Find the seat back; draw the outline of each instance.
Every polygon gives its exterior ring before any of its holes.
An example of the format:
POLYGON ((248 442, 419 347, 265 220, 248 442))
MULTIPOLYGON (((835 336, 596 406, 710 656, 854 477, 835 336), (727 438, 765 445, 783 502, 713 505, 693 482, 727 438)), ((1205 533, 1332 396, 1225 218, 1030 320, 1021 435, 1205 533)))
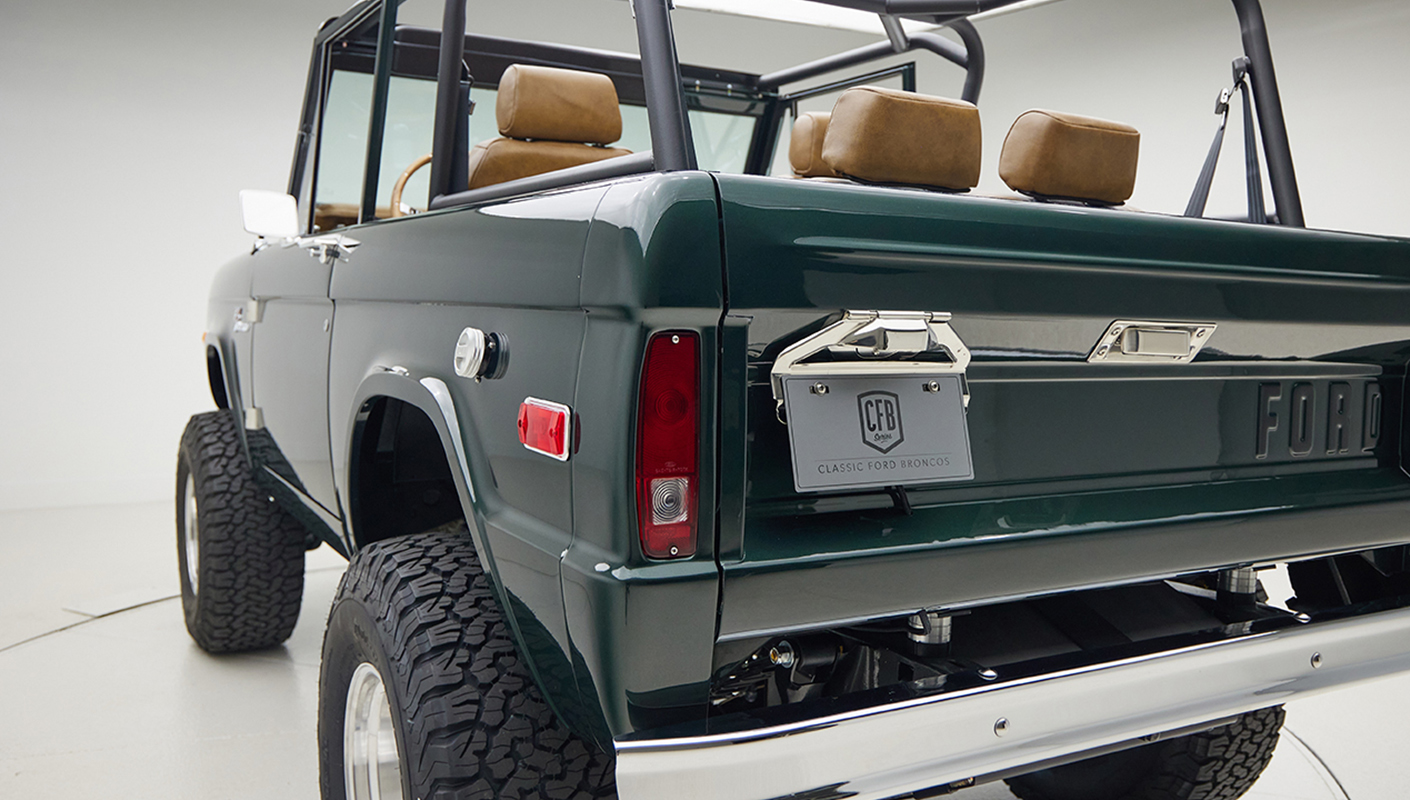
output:
POLYGON ((600 74, 539 66, 511 65, 500 81, 496 105, 497 128, 502 137, 475 145, 469 156, 469 189, 473 189, 630 154, 629 150, 607 147, 621 138, 622 124, 618 96, 610 79, 600 74))
POLYGON ((840 96, 828 123, 821 157, 828 167, 842 175, 865 182, 909 185, 953 191, 967 191, 978 184, 982 149, 980 120, 977 108, 972 103, 884 88, 867 86, 849 89, 840 96))
POLYGON ((1012 190, 1041 199, 1062 199, 1102 205, 1120 205, 1132 196, 1136 177, 1140 135, 1136 129, 1122 123, 1046 110, 1029 110, 1016 120, 1005 140, 999 163, 999 175, 1012 190))

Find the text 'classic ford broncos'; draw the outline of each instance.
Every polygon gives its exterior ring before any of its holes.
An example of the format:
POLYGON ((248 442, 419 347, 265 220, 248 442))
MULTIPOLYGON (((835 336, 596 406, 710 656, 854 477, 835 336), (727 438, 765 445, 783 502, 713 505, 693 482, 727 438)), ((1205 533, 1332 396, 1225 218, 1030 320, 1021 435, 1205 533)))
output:
POLYGON ((206 351, 217 411, 193 417, 180 444, 176 513, 186 626, 211 653, 277 646, 300 612, 304 550, 323 541, 351 559, 328 618, 320 682, 319 743, 324 798, 924 798, 999 779, 1027 800, 1239 797, 1269 762, 1288 699, 1410 668, 1410 487, 1402 449, 1403 379, 1410 352, 1410 241, 1306 229, 1259 2, 1232 0, 1245 44, 1217 113, 1241 109, 1246 131, 1247 217, 1232 221, 1203 217, 1224 125, 1184 215, 1131 211, 1140 133, 1126 125, 1061 111, 1028 111, 1012 124, 998 164, 1013 197, 978 197, 983 46, 969 17, 1013 0, 824 0, 881 15, 886 41, 768 75, 680 64, 667 0, 633 0, 640 56, 475 35, 464 0, 446 2, 441 29, 409 25, 398 2, 366 1, 317 33, 288 192, 242 196, 255 248, 219 271, 211 293, 206 351), (915 93, 915 63, 856 70, 913 51, 965 70, 958 100, 915 93), (1295 598, 1268 597, 1258 576, 1270 568, 1290 578, 1295 598), (796 111, 813 98, 835 100, 831 114, 796 111))

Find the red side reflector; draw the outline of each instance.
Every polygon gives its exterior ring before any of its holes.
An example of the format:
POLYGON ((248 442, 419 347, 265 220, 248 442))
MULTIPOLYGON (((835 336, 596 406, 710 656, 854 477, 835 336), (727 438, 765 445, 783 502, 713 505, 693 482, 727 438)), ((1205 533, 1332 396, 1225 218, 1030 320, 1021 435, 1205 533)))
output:
POLYGON ((518 417, 519 440, 527 449, 563 461, 569 460, 571 437, 571 411, 568 406, 530 397, 521 402, 518 417))
POLYGON ((644 362, 638 413, 637 464, 638 520, 643 553, 652 558, 681 558, 693 555, 697 548, 698 495, 698 444, 700 432, 698 336, 692 332, 669 332, 654 335, 648 344, 644 362))

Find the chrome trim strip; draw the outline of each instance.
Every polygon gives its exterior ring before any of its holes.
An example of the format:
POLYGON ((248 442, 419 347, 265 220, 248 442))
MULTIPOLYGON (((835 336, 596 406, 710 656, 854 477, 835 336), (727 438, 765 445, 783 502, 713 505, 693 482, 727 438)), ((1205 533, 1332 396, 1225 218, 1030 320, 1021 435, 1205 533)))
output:
POLYGON ((1313 624, 1022 680, 1005 682, 794 724, 732 734, 616 743, 618 792, 623 800, 669 796, 686 800, 768 800, 829 787, 860 800, 881 799, 1019 767, 1278 704, 1343 685, 1410 670, 1410 608, 1341 621, 1313 624), (1002 737, 995 734, 995 722, 1008 719, 1002 737))

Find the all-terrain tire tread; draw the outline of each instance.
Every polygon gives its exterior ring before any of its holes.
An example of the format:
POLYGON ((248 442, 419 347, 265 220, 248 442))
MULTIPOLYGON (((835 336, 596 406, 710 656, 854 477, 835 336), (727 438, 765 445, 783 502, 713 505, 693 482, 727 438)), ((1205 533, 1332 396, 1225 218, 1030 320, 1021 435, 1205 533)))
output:
POLYGON ((183 592, 187 629, 195 641, 209 653, 228 653, 272 647, 290 638, 298 618, 303 593, 306 529, 258 486, 243 452, 236 420, 228 410, 192 416, 181 439, 181 465, 178 469, 177 504, 182 505, 185 468, 194 474, 198 508, 200 555, 197 596, 183 592))
POLYGON ((458 530, 423 533, 370 544, 357 554, 343 578, 334 607, 345 597, 353 597, 374 613, 400 699, 407 743, 409 780, 414 796, 426 800, 477 798, 580 800, 616 797, 614 760, 566 729, 542 697, 512 639, 491 586, 464 527, 458 530))
MULTIPOLYGON (((1284 707, 1277 706, 1246 713, 1228 725, 1159 743, 1155 768, 1122 796, 1119 800, 1238 800, 1253 786, 1272 758, 1285 717, 1284 707)), ((1019 777, 1006 781, 1011 792, 1021 800, 1053 800, 1053 796, 1019 777)))

